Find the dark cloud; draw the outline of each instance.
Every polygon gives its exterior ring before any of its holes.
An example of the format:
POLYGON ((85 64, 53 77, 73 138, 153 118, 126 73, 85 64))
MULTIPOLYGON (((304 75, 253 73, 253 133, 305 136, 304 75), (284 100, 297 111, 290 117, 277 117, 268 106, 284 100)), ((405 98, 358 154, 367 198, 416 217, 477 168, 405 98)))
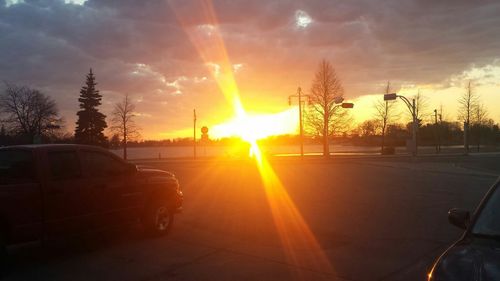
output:
POLYGON ((382 81, 391 80, 397 83, 440 83, 474 65, 479 66, 492 63, 499 56, 500 42, 500 2, 493 1, 446 0, 442 1, 420 0, 385 1, 381 0, 302 0, 251 1, 235 0, 215 0, 210 8, 208 1, 160 0, 88 0, 83 5, 67 4, 62 0, 29 0, 8 6, 4 0, 0 0, 0 79, 41 88, 56 98, 71 127, 74 122, 74 112, 77 108, 76 97, 89 67, 94 68, 101 91, 106 94, 106 111, 126 92, 139 100, 138 109, 144 113, 141 120, 153 124, 166 122, 168 129, 175 130, 189 126, 189 119, 182 115, 196 107, 207 113, 220 111, 225 102, 186 32, 201 32, 212 25, 217 25, 222 35, 232 63, 242 65, 236 76, 245 101, 281 102, 300 85, 307 89, 319 61, 324 58, 332 62, 343 79, 347 95, 352 97, 377 92, 382 81), (313 21, 306 26, 295 25, 298 11, 313 21), (212 18, 211 7, 217 17, 212 18))

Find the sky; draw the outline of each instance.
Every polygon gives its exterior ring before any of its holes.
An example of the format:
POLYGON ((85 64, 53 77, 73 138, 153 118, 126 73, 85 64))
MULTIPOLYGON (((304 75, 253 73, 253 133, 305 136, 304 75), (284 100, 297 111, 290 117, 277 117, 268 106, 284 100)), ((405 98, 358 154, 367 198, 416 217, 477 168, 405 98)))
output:
MULTIPOLYGON (((470 79, 488 110, 490 119, 500 120, 500 1, 440 0, 310 0, 306 1, 178 0, 23 0, 0 0, 0 80, 39 89, 56 100, 67 130, 74 130, 79 93, 89 69, 93 69, 103 100, 101 111, 109 116, 115 103, 128 93, 136 105, 137 121, 144 139, 161 139, 191 136, 194 108, 197 112, 197 125, 210 127, 210 135, 217 137, 226 136, 232 126, 243 126, 234 122, 234 108, 221 89, 216 77, 223 67, 221 59, 229 63, 245 110, 256 115, 257 128, 265 125, 286 127, 278 133, 296 132, 298 116, 296 102, 288 105, 288 96, 295 94, 299 85, 306 95, 320 61, 325 59, 334 66, 344 86, 346 100, 355 103, 352 114, 357 123, 373 117, 373 104, 384 92, 387 81, 391 81, 392 91, 410 97, 419 91, 426 97, 429 120, 434 109, 442 106, 447 120, 456 121, 457 100, 464 91, 464 86, 470 79), (224 50, 223 56, 209 56, 214 51, 224 50)), ((404 111, 404 105, 399 101, 399 110, 404 111)))

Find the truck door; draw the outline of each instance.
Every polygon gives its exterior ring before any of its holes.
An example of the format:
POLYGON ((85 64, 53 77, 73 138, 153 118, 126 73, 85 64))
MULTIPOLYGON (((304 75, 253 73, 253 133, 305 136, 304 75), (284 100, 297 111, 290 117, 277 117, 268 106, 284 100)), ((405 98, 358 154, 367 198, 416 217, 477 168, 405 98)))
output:
POLYGON ((101 193, 100 208, 102 214, 101 218, 104 225, 110 225, 123 223, 129 221, 136 220, 139 207, 142 206, 143 193, 141 188, 136 184, 134 175, 130 175, 130 170, 125 162, 111 154, 106 152, 90 150, 82 150, 81 152, 84 165, 84 169, 87 177, 91 178, 92 184, 101 193))
POLYGON ((96 192, 87 185, 85 180, 82 175, 81 163, 76 150, 69 150, 57 151, 48 151, 46 156, 48 166, 46 186, 44 195, 45 197, 45 211, 46 231, 49 236, 56 236, 62 234, 80 233, 88 230, 93 227, 95 219, 98 214, 96 192))
MULTIPOLYGON (((37 174, 33 153, 31 150, 13 149, 2 149, 0 152, 0 219, 3 223, 7 223, 8 227, 10 242, 21 242, 33 240, 41 238, 42 230, 42 200, 40 184, 37 174)), ((5 224, 1 227, 7 227, 5 224)))

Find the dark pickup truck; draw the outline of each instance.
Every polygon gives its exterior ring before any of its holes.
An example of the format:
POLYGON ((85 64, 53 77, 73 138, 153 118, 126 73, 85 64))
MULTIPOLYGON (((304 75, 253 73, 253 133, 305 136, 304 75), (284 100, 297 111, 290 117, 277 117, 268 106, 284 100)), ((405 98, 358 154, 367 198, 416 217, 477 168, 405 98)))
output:
POLYGON ((174 215, 182 209, 183 195, 176 178, 172 173, 160 170, 139 168, 108 151, 97 147, 81 145, 27 145, 0 148, 0 251, 4 251, 6 245, 37 240, 43 240, 64 235, 78 234, 105 227, 141 221, 147 231, 154 235, 166 234, 172 226, 174 215))

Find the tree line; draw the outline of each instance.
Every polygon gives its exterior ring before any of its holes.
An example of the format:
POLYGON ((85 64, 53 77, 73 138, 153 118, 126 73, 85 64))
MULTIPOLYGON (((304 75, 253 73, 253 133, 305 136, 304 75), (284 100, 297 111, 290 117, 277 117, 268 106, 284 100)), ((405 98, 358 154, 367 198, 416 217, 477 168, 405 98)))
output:
MULTIPOLYGON (((473 90, 473 85, 470 80, 465 87, 463 93, 458 100, 459 106, 457 119, 453 120, 445 115, 443 105, 437 109, 429 110, 426 99, 419 93, 415 96, 418 134, 417 139, 419 145, 436 145, 438 152, 441 145, 463 145, 467 152, 471 150, 470 146, 474 146, 475 150, 479 151, 481 147, 486 145, 495 146, 500 140, 500 134, 499 125, 489 118, 484 105, 481 101, 478 93, 473 90), (426 118, 431 121, 424 122, 426 118)), ((401 114, 395 106, 395 101, 385 101, 381 99, 374 103, 375 113, 372 118, 363 122, 353 129, 351 133, 355 137, 357 144, 374 145, 380 145, 383 152, 386 146, 392 147, 404 145, 411 132, 411 122, 401 122, 401 114)), ((386 93, 390 93, 390 85, 388 81, 386 93)))
MULTIPOLYGON (((5 89, 0 95, 0 114, 1 118, 0 137, 0 145, 39 143, 73 143, 111 147, 123 146, 123 157, 127 159, 127 147, 129 143, 133 146, 167 144, 177 145, 190 143, 189 139, 180 139, 176 141, 156 141, 137 142, 140 135, 140 129, 135 122, 135 106, 129 96, 125 95, 121 102, 116 103, 111 114, 111 138, 107 138, 103 131, 108 127, 105 115, 99 111, 102 101, 102 96, 97 88, 95 75, 90 68, 78 97, 79 107, 74 135, 63 131, 64 124, 54 100, 37 89, 5 83, 5 89)), ((356 145, 380 145, 382 153, 389 152, 396 146, 404 146, 412 131, 412 122, 402 122, 404 113, 399 111, 394 101, 385 101, 382 97, 373 103, 374 113, 372 118, 354 126, 350 109, 343 106, 344 90, 342 83, 331 63, 323 59, 320 63, 312 81, 309 93, 304 95, 307 99, 307 105, 303 109, 305 138, 307 142, 315 141, 322 144, 324 156, 330 156, 329 148, 332 141, 349 142, 356 145)), ((478 150, 485 145, 496 145, 499 141, 499 126, 490 118, 470 80, 459 99, 459 109, 458 122, 448 119, 442 108, 429 112, 427 99, 419 92, 414 96, 417 121, 417 140, 420 145, 454 145, 463 144, 468 151, 472 144, 478 150), (430 117, 435 119, 431 122, 423 122, 430 117)), ((268 139, 267 143, 300 142, 295 136, 268 139)), ((383 92, 387 94, 392 93, 391 84, 388 82, 383 92)))
POLYGON ((49 96, 39 90, 24 86, 20 86, 5 82, 5 89, 0 95, 0 114, 1 118, 0 137, 0 145, 51 143, 73 143, 109 147, 111 142, 119 143, 123 148, 123 157, 127 159, 127 141, 138 138, 140 128, 135 125, 135 106, 127 94, 122 101, 115 104, 111 116, 111 127, 112 136, 109 141, 104 131, 107 127, 106 116, 98 109, 102 103, 102 96, 97 88, 96 77, 91 68, 78 96, 79 108, 74 134, 69 134, 63 129, 64 121, 60 116, 56 102, 49 96))
MULTIPOLYGON (((374 112, 373 117, 356 126, 352 125, 352 119, 349 111, 341 106, 344 94, 344 89, 331 63, 323 60, 320 64, 312 82, 309 97, 310 104, 305 113, 309 137, 320 139, 323 144, 323 156, 329 156, 329 143, 334 139, 347 140, 351 143, 361 145, 380 145, 382 153, 394 153, 394 146, 404 146, 412 131, 412 122, 401 122, 403 113, 396 108, 396 101, 384 100, 382 96, 373 104, 374 112)), ((452 121, 446 118, 442 106, 430 113, 428 109, 428 101, 419 91, 413 98, 415 105, 417 144, 422 145, 435 145, 438 153, 440 145, 456 145, 463 144, 467 153, 473 144, 478 152, 482 145, 497 145, 500 140, 500 134, 499 125, 492 119, 488 117, 488 113, 478 94, 474 89, 473 82, 469 81, 459 99, 458 121, 452 121), (425 119, 433 119, 433 121, 425 123, 425 119)), ((389 81, 384 89, 385 94, 393 93, 389 81)))

